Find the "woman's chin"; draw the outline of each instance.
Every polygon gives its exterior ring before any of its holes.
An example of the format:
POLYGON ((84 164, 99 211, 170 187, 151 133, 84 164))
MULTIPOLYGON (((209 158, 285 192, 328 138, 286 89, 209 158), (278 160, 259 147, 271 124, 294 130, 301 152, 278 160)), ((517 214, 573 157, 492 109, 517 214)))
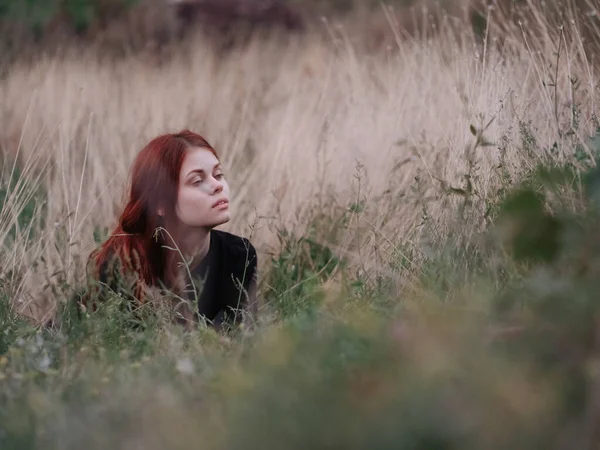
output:
POLYGON ((231 215, 228 211, 224 211, 216 217, 214 223, 214 227, 222 225, 228 223, 231 219, 231 215))

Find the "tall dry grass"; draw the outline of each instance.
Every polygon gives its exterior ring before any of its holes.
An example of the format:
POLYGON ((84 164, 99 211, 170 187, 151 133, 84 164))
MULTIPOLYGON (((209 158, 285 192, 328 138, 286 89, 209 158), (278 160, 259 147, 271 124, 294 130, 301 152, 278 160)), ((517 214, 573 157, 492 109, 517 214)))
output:
MULTIPOLYGON (((137 151, 154 135, 187 127, 204 135, 220 151, 232 187, 234 218, 226 229, 252 237, 264 265, 276 240, 273 226, 303 227, 303 218, 321 199, 332 198, 341 209, 356 203, 362 205, 353 228, 362 232, 345 236, 338 245, 364 267, 377 271, 380 252, 400 243, 411 244, 419 235, 424 197, 441 237, 456 225, 450 222, 461 199, 440 195, 441 180, 453 186, 463 186, 469 152, 475 140, 469 126, 481 129, 489 123, 484 135, 490 142, 506 142, 506 166, 513 175, 522 171, 525 158, 520 134, 525 126, 542 149, 566 138, 562 132, 573 122, 572 105, 579 104, 580 133, 589 133, 598 106, 597 77, 573 24, 567 21, 564 31, 548 28, 511 36, 490 34, 485 42, 475 37, 465 25, 443 17, 429 39, 406 39, 390 19, 389 32, 397 44, 369 53, 351 42, 353 29, 328 29, 330 40, 307 35, 282 42, 258 40, 223 56, 201 41, 172 55, 168 63, 159 66, 137 58, 110 62, 91 51, 14 66, 0 82, 0 140, 5 157, 5 181, 14 162, 31 173, 29 179, 44 192, 45 204, 37 209, 33 234, 19 232, 3 246, 0 277, 10 281, 18 311, 41 321, 51 315, 57 301, 52 289, 63 284, 75 284, 83 275, 86 258, 95 245, 94 230, 114 227, 126 186, 129 167, 137 151), (413 192, 417 175, 420 193, 413 192)), ((478 168, 477 188, 482 198, 495 191, 498 147, 480 147, 474 153, 478 168)), ((9 195, 13 203, 0 219, 0 235, 6 235, 25 205, 32 183, 9 195)), ((480 226, 473 214, 471 226, 480 226)))

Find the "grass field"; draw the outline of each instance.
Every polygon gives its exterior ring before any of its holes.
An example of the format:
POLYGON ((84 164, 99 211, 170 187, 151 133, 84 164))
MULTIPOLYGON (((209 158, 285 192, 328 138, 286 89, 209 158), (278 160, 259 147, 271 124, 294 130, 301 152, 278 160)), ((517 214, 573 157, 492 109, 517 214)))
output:
POLYGON ((133 57, 115 62, 89 50, 12 66, 0 83, 0 145, 3 150, 0 287, 0 449, 193 448, 594 448, 600 428, 597 303, 599 259, 595 160, 600 150, 596 62, 582 41, 577 22, 566 21, 563 27, 518 28, 499 34, 491 22, 486 41, 476 38, 464 23, 440 19, 433 34, 407 39, 389 23, 396 44, 369 53, 353 42, 352 29, 330 29, 329 39, 310 36, 249 42, 245 47, 222 56, 200 41, 175 53, 163 65, 133 57), (122 204, 129 167, 137 151, 155 134, 189 128, 203 134, 219 151, 232 187, 234 219, 225 229, 250 237, 259 251, 261 312, 258 326, 225 339, 204 328, 187 334, 152 317, 141 331, 130 331, 131 318, 116 313, 119 299, 78 321, 66 304, 83 280, 86 257, 111 229, 122 204), (39 324, 57 316, 58 329, 40 329, 39 324))

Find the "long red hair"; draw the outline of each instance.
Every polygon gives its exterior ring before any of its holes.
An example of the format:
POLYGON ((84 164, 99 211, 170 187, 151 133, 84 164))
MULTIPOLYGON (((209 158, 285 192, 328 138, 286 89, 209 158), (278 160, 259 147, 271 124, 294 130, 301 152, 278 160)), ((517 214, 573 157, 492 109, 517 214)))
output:
POLYGON ((161 135, 153 139, 139 152, 132 166, 130 190, 126 204, 115 228, 108 239, 90 256, 96 276, 111 263, 110 258, 118 257, 123 271, 133 272, 137 279, 135 295, 143 302, 142 286, 156 286, 159 281, 170 281, 171 274, 174 269, 172 261, 164 247, 174 245, 163 234, 156 232, 159 226, 169 230, 169 224, 175 220, 175 207, 177 199, 180 173, 187 149, 195 147, 206 148, 216 155, 215 149, 201 136, 186 129, 177 133, 161 135))

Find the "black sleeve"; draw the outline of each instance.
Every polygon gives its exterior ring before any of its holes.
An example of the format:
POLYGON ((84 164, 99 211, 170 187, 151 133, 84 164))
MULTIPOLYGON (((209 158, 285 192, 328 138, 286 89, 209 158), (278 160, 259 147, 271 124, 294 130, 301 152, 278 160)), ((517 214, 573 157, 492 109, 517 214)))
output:
POLYGON ((248 293, 252 282, 256 280, 257 276, 257 251, 247 238, 234 237, 236 239, 228 239, 226 257, 223 263, 224 268, 223 273, 225 277, 223 283, 226 288, 226 301, 224 305, 225 313, 227 317, 227 321, 230 321, 232 314, 235 318, 234 322, 238 323, 241 319, 241 310, 246 308, 248 301, 248 293))
POLYGON ((247 245, 247 251, 245 255, 244 262, 246 269, 246 275, 244 281, 244 287, 247 292, 251 283, 257 276, 257 254, 256 250, 252 244, 247 240, 245 240, 247 245))

